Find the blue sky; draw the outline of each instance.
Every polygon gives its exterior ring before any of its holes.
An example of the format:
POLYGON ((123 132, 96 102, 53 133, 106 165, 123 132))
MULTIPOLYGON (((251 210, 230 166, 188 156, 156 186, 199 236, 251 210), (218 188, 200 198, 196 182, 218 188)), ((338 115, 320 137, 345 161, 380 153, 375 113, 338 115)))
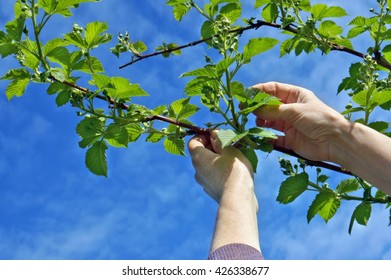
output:
MULTIPOLYGON (((84 150, 79 148, 75 127, 79 120, 71 106, 57 108, 53 96, 48 96, 44 86, 30 86, 24 96, 8 102, 4 94, 7 83, 0 80, 0 259, 206 259, 211 241, 217 206, 195 182, 190 157, 180 157, 167 154, 159 143, 155 145, 141 141, 131 144, 128 149, 110 149, 108 153, 109 178, 93 176, 84 165, 84 150)), ((312 194, 304 195, 292 204, 284 206, 275 201, 279 184, 284 179, 277 163, 278 152, 270 155, 260 154, 259 169, 255 179, 260 208, 259 223, 262 250, 267 259, 391 259, 391 243, 388 213, 380 206, 374 207, 371 219, 367 227, 355 225, 352 235, 348 234, 348 223, 355 204, 344 202, 335 217, 326 224, 317 217, 308 225, 306 221, 306 212, 312 200, 312 194)), ((128 30, 132 38, 146 42, 152 49, 164 41, 182 44, 199 39, 201 19, 192 13, 179 24, 173 19, 170 7, 165 6, 163 0, 128 1, 122 0, 104 0, 100 3, 88 3, 75 10, 75 17, 68 19, 56 18, 45 33, 48 38, 69 32, 76 21, 80 26, 95 20, 107 22, 114 37, 119 33, 128 30)), ((289 56, 279 59, 278 49, 257 57, 240 75, 240 79, 249 86, 258 82, 274 80, 301 85, 314 91, 325 102, 341 112, 347 101, 346 94, 336 95, 336 90, 342 78, 347 75, 349 65, 357 59, 340 53, 332 53, 326 57, 319 54, 299 57, 289 56)), ((202 66, 205 48, 200 46, 185 50, 182 56, 167 60, 157 56, 120 71, 117 67, 128 60, 124 57, 119 60, 108 52, 114 41, 95 53, 101 59, 108 74, 125 76, 134 83, 138 83, 152 96, 141 102, 150 107, 184 97, 183 90, 186 81, 178 78, 181 73, 202 66)), ((0 27, 11 18, 14 1, 4 0, 0 2, 0 27)), ((351 6, 343 4, 350 15, 368 14, 369 6, 366 1, 360 1, 351 6)), ((256 36, 276 36, 278 31, 264 28, 245 34, 244 38, 256 36)), ((0 76, 16 63, 10 58, 0 61, 0 76)), ((192 120, 199 126, 208 121, 208 114, 202 114, 192 120)), ((252 9, 253 1, 248 1, 245 13, 247 17, 258 16, 252 9)), ((355 47, 362 52, 367 48, 365 40, 358 40, 355 47)), ((389 113, 380 111, 374 118, 390 120, 389 113)), ((344 177, 327 171, 335 184, 344 177)), ((324 1, 331 5, 341 1, 324 1)))

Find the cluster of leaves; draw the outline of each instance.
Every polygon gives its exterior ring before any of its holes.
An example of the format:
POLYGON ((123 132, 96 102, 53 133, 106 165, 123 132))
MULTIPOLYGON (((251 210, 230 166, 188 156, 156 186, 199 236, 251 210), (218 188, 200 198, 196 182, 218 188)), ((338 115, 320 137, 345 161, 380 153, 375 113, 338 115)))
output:
MULTIPOLYGON (((47 84, 47 94, 56 95, 56 102, 59 107, 69 104, 77 108, 78 115, 83 118, 77 126, 76 131, 82 139, 78 145, 86 150, 86 165, 94 174, 106 176, 108 171, 106 153, 108 147, 127 147, 128 144, 137 140, 144 134, 146 141, 154 143, 162 141, 165 149, 172 154, 185 155, 185 142, 183 137, 200 131, 188 119, 200 109, 195 105, 190 103, 191 96, 177 100, 168 105, 162 105, 152 109, 132 102, 133 97, 149 96, 138 84, 132 84, 128 79, 118 76, 108 77, 100 60, 93 55, 95 48, 112 41, 112 35, 107 33, 108 27, 106 23, 97 21, 89 23, 84 27, 74 24, 71 31, 60 38, 56 38, 43 42, 41 32, 53 16, 70 17, 72 9, 85 2, 97 2, 92 0, 70 0, 61 2, 54 0, 17 0, 14 7, 15 19, 5 24, 5 30, 0 32, 0 51, 3 58, 13 55, 20 64, 20 68, 10 69, 1 79, 10 81, 5 93, 8 99, 22 96, 30 83, 47 84), (168 123, 166 127, 155 124, 156 120, 168 123), (90 88, 80 87, 81 83, 86 84, 83 80, 88 82, 90 88)), ((247 45, 234 73, 229 75, 229 68, 238 58, 231 56, 216 64, 210 62, 207 68, 186 73, 182 76, 195 76, 199 79, 210 80, 210 92, 217 90, 224 73, 231 76, 225 86, 221 83, 220 93, 224 86, 224 93, 215 96, 213 101, 206 94, 204 100, 209 99, 215 106, 208 106, 212 111, 217 110, 224 118, 225 122, 211 125, 216 127, 229 123, 228 111, 234 108, 233 99, 242 95, 244 105, 250 102, 245 100, 248 91, 255 104, 266 104, 271 98, 245 90, 244 86, 238 82, 232 83, 231 80, 242 64, 250 61, 252 57, 272 47, 262 47, 262 40, 247 45), (219 102, 223 99, 230 103, 229 108, 222 109, 219 102)), ((147 50, 146 44, 140 41, 133 42, 128 33, 118 35, 118 43, 111 50, 116 57, 125 52, 129 52, 137 59, 147 50)), ((240 114, 234 113, 235 122, 242 118, 242 127, 234 126, 235 130, 244 137, 244 133, 258 139, 274 136, 259 129, 245 132, 244 127, 246 116, 252 111, 248 108, 240 114)), ((174 50, 178 45, 164 43, 154 49, 168 58, 171 54, 180 54, 180 50, 174 50)), ((228 38, 235 38, 236 48, 232 42, 227 46, 218 46, 225 54, 237 52, 237 36, 232 36, 227 33, 220 43, 226 45, 228 38)), ((247 148, 247 152, 251 157, 255 167, 256 155, 247 148)), ((224 24, 229 29, 230 21, 221 24, 214 32, 218 33, 224 24)), ((253 108, 260 105, 250 104, 253 108)), ((215 21, 224 22, 220 18, 215 21)), ((202 87, 207 90, 206 84, 202 87)), ((243 137, 237 137, 238 141, 243 137)))
MULTIPOLYGON (((173 8, 174 17, 179 21, 193 9, 205 20, 200 25, 201 40, 182 46, 164 42, 150 54, 145 54, 148 49, 144 42, 132 40, 127 32, 118 36, 118 42, 110 51, 117 56, 131 53, 132 63, 156 55, 164 56, 181 55, 181 48, 203 43, 213 56, 205 54, 205 66, 182 74, 182 78, 190 79, 184 90, 187 97, 152 109, 133 102, 133 97, 149 96, 140 86, 123 77, 106 75, 102 63, 93 54, 95 48, 112 41, 112 35, 107 33, 108 25, 102 22, 92 22, 83 27, 75 24, 68 34, 43 42, 41 33, 52 16, 70 17, 72 9, 85 2, 97 2, 94 0, 15 0, 15 19, 7 23, 4 31, 0 31, 0 53, 3 58, 12 55, 18 60, 20 67, 8 71, 1 79, 10 81, 5 93, 9 100, 23 95, 30 83, 47 84, 47 94, 56 95, 57 106, 69 104, 75 107, 82 118, 75 131, 81 136, 80 147, 86 149, 86 165, 94 174, 106 176, 108 171, 106 153, 108 147, 125 147, 145 135, 145 140, 152 143, 162 142, 165 149, 172 154, 185 155, 184 136, 219 128, 218 136, 223 148, 232 144, 241 149, 256 170, 258 161, 256 150, 271 152, 273 148, 269 141, 276 138, 274 133, 260 128, 248 127, 248 117, 254 110, 265 105, 280 105, 279 100, 264 93, 246 87, 237 78, 238 71, 250 63, 254 57, 272 49, 279 43, 278 39, 267 37, 255 37, 242 44, 240 35, 245 31, 265 26, 279 29, 287 38, 280 43, 280 56, 292 53, 299 55, 319 50, 325 54, 335 50, 349 53, 363 60, 350 66, 349 76, 342 81, 338 91, 348 93, 352 100, 343 113, 346 117, 365 124, 383 133, 388 134, 389 123, 382 121, 372 122, 371 115, 375 110, 391 110, 391 80, 390 71, 391 45, 385 45, 391 35, 388 29, 391 19, 389 7, 391 0, 378 0, 378 7, 370 10, 373 16, 368 18, 358 16, 349 23, 351 27, 346 33, 336 20, 348 15, 343 8, 324 4, 311 4, 310 0, 255 0, 255 9, 259 9, 262 20, 248 19, 239 24, 242 14, 242 4, 240 0, 211 0, 201 8, 194 0, 169 0, 165 3, 173 8), (218 117, 218 121, 209 124, 205 129, 193 125, 189 119, 201 109, 190 101, 198 97, 201 104, 218 117), (362 54, 353 49, 352 39, 368 34, 374 43, 362 54), (80 87, 81 82, 90 88, 80 87), (162 128, 162 122, 167 125, 162 128)), ((281 185, 277 200, 284 204, 292 202, 307 190, 318 193, 308 210, 308 223, 317 214, 327 222, 333 217, 343 200, 354 200, 360 202, 352 216, 349 232, 355 222, 366 224, 370 216, 372 204, 379 203, 391 207, 390 197, 379 191, 372 195, 373 187, 359 178, 351 178, 343 181, 334 188, 330 188, 328 182, 329 178, 318 168, 314 180, 308 170, 309 161, 300 160, 298 165, 282 158, 280 167, 287 178, 281 185), (363 196, 352 196, 361 191, 363 196)))

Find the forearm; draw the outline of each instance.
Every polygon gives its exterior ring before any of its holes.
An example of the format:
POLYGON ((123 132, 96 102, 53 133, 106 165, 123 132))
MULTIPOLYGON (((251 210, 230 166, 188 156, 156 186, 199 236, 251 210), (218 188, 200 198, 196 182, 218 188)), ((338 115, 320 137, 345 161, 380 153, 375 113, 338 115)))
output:
POLYGON ((374 185, 391 196, 391 176, 390 172, 391 168, 391 138, 390 138, 363 125, 356 123, 348 123, 344 127, 333 142, 331 150, 332 148, 333 161, 339 164, 344 168, 374 185))
POLYGON ((242 189, 234 192, 228 191, 223 194, 218 211, 216 225, 212 244, 211 248, 211 252, 218 248, 228 244, 237 243, 245 244, 251 246, 256 249, 260 250, 258 231, 257 215, 258 207, 256 198, 253 191, 249 191, 242 189))

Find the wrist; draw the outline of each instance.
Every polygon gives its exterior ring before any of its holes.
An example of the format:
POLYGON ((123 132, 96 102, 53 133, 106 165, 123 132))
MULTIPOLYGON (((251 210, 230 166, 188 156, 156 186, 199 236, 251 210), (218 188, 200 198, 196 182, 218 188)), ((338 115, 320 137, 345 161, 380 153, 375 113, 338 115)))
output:
POLYGON ((329 157, 330 161, 336 163, 340 165, 344 168, 348 169, 347 165, 350 159, 351 154, 352 154, 354 146, 353 144, 354 140, 353 133, 355 123, 344 118, 335 122, 334 133, 330 140, 329 151, 329 157))
POLYGON ((242 185, 238 185, 234 187, 230 188, 226 188, 223 193, 219 202, 220 209, 224 210, 249 213, 258 213, 258 202, 255 194, 253 182, 252 184, 242 185))

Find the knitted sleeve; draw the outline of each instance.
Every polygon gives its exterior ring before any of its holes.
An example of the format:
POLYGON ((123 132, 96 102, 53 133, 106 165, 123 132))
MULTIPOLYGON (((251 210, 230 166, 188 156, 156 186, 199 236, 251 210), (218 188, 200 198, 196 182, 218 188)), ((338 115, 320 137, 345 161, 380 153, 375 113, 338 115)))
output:
POLYGON ((234 244, 228 244, 218 248, 211 253, 208 257, 208 260, 263 260, 264 258, 261 252, 258 250, 248 245, 244 244, 236 243, 232 243, 234 244))

